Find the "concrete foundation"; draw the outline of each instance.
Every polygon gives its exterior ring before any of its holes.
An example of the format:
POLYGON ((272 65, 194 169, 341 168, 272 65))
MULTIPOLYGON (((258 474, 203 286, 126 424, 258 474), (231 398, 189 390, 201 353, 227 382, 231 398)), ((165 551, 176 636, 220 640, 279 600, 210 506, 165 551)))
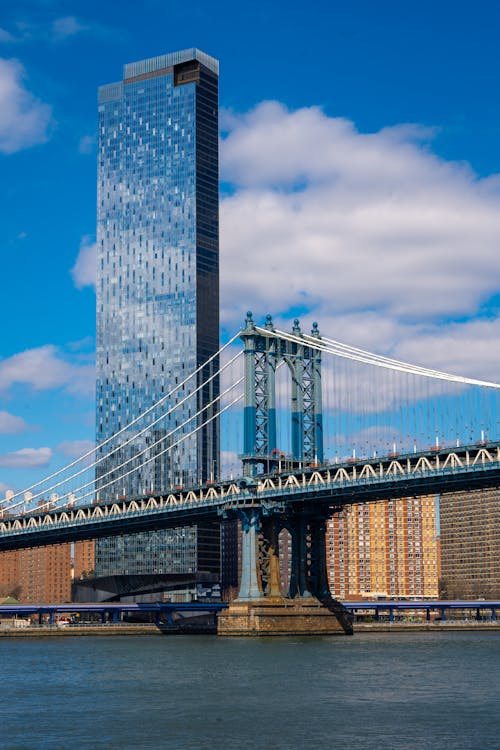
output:
POLYGON ((291 635, 344 635, 346 631, 333 613, 314 598, 303 598, 289 599, 278 597, 267 597, 252 601, 234 601, 227 610, 223 610, 219 615, 217 632, 219 636, 268 636, 291 635))

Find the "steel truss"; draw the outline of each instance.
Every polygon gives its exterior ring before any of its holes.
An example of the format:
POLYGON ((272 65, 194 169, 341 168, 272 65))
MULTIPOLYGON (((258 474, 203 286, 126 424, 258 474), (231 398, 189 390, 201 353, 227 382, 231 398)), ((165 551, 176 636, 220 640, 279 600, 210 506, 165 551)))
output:
MULTIPOLYGON (((247 476, 255 475, 260 465, 261 471, 268 471, 278 467, 279 453, 276 441, 276 396, 275 375, 277 366, 283 361, 289 368, 291 379, 291 395, 292 465, 319 463, 323 461, 322 400, 321 393, 321 352, 307 344, 276 337, 271 315, 267 316, 264 329, 257 330, 250 311, 246 316, 245 327, 240 336, 244 342, 245 390, 243 474, 247 476)), ((299 321, 295 319, 293 330, 294 336, 301 336, 299 321)), ((311 336, 320 339, 318 327, 314 322, 311 336)))

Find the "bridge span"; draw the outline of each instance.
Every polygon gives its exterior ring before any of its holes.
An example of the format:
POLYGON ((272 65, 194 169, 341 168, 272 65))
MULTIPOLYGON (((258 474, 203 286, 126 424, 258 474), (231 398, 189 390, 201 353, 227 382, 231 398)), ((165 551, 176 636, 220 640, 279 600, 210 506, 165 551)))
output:
POLYGON ((323 466, 313 465, 290 472, 264 475, 176 490, 165 494, 96 502, 91 504, 74 506, 70 503, 63 507, 12 515, 0 510, 0 551, 96 538, 219 520, 260 508, 263 514, 285 516, 298 510, 329 515, 350 503, 475 489, 500 485, 500 442, 356 461, 323 466))
MULTIPOLYGON (((343 507, 352 503, 500 486, 499 404, 500 384, 441 372, 374 354, 322 336, 315 322, 309 335, 304 333, 295 319, 291 334, 276 329, 269 315, 263 327, 256 325, 248 312, 243 330, 144 412, 80 458, 23 491, 11 492, 0 512, 0 550, 67 542, 236 518, 242 527, 242 574, 236 608, 221 615, 227 633, 280 631, 279 618, 289 623, 292 632, 316 632, 309 627, 320 601, 328 607, 346 632, 351 631, 345 612, 333 601, 328 588, 325 537, 327 519, 343 507), (186 487, 188 472, 184 467, 185 447, 209 424, 219 424, 240 401, 243 406, 235 409, 242 422, 227 450, 242 447, 240 479, 222 479, 215 460, 202 468, 198 485, 186 487), (280 586, 279 535, 284 528, 290 533, 292 549, 290 590, 285 597, 280 586), (145 486, 130 478, 150 474, 152 464, 160 486, 156 492, 154 482, 142 493, 128 488, 145 486), (290 625, 291 602, 297 602, 297 620, 302 628, 290 625), (229 348, 240 337, 244 351, 232 356, 229 348), (342 361, 361 369, 358 381, 353 370, 343 370, 342 361), (331 387, 324 389, 324 371, 332 376, 331 387), (228 386, 219 390, 219 379, 229 377, 228 386), (200 406, 202 392, 210 394, 209 402, 200 406), (416 445, 428 445, 435 440, 433 447, 417 451, 416 445), (388 381, 378 379, 378 372, 388 372, 388 381)), ((331 632, 322 615, 315 619, 320 632, 331 632)), ((231 429, 220 429, 226 439, 231 429)))

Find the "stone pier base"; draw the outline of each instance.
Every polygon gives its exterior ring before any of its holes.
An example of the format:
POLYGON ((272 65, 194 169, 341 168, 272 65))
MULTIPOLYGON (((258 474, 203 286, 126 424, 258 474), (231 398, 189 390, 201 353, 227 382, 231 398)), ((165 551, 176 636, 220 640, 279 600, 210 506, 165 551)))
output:
POLYGON ((265 597, 254 601, 234 601, 227 610, 223 610, 218 617, 218 626, 217 631, 219 636, 267 636, 290 635, 344 635, 345 631, 336 616, 316 599, 293 599, 265 597))

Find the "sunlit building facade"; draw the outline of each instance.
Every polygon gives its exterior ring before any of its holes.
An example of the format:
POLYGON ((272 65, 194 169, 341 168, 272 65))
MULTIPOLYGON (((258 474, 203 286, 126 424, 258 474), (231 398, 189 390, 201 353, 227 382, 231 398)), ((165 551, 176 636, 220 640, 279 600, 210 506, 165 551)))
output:
MULTIPOLYGON (((125 65, 123 81, 99 88, 97 276, 97 358, 96 437, 98 443, 113 435, 177 385, 219 349, 218 158, 218 61, 198 50, 190 49, 125 65)), ((193 484, 217 473, 219 458, 218 428, 215 420, 184 441, 175 452, 164 452, 165 443, 152 446, 217 395, 217 378, 177 409, 173 417, 134 444, 134 452, 150 447, 153 461, 116 482, 101 478, 114 469, 112 457, 96 473, 102 496, 160 493, 174 486, 193 484)), ((199 528, 186 528, 96 541, 96 574, 123 573, 181 572, 197 569, 200 564, 199 528)), ((175 396, 178 403, 197 388, 193 380, 175 396)), ((204 540, 216 546, 219 557, 220 535, 202 534, 204 540)), ((204 559, 213 559, 213 548, 204 551, 204 559)))
POLYGON ((94 575, 95 565, 95 540, 83 540, 74 544, 73 559, 73 577, 76 579, 90 577, 94 575))
POLYGON ((500 598, 500 487, 442 494, 440 504, 441 550, 441 595, 446 598, 475 598, 496 599, 500 598))
POLYGON ((330 589, 333 596, 342 600, 388 598, 435 598, 438 594, 439 564, 439 545, 437 523, 437 498, 433 495, 354 504, 346 507, 328 521, 327 531, 328 568, 330 589))
POLYGON ((0 595, 11 595, 24 603, 62 603, 71 601, 71 543, 0 552, 0 595))

